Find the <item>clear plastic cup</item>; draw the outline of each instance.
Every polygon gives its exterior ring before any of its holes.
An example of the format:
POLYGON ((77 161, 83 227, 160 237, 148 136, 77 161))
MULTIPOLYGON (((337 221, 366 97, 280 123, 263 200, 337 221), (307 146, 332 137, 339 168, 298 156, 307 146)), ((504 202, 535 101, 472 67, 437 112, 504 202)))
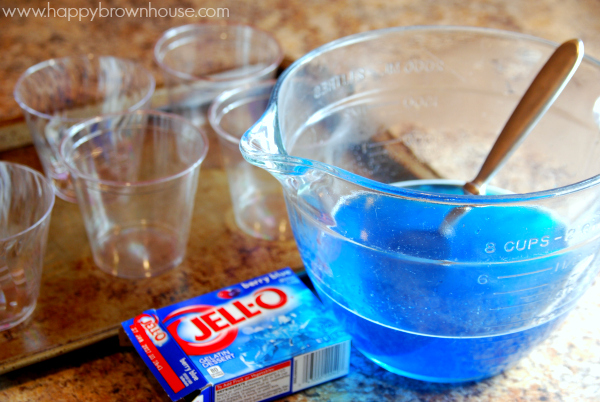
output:
POLYGON ((69 182, 66 168, 59 158, 59 146, 67 130, 75 123, 103 114, 130 111, 146 108, 155 89, 155 80, 149 71, 136 62, 108 56, 86 55, 48 60, 33 66, 26 70, 17 82, 14 92, 14 96, 24 113, 35 146, 46 176, 51 179, 59 197, 70 202, 75 202, 75 194, 72 186, 69 182))
POLYGON ((265 110, 275 82, 271 80, 247 87, 224 92, 216 98, 209 110, 209 120, 213 130, 218 134, 222 156, 227 173, 234 214, 237 225, 245 232, 255 237, 270 240, 289 240, 293 238, 281 187, 278 181, 268 172, 249 163, 244 159, 240 151, 239 142, 243 134, 258 120, 265 110))
POLYGON ((223 91, 244 86, 257 81, 273 78, 283 58, 283 52, 278 42, 271 34, 248 25, 234 24, 209 24, 186 25, 167 30, 155 45, 154 53, 156 61, 162 71, 169 98, 169 111, 184 116, 200 127, 206 127, 211 141, 216 141, 216 136, 210 132, 207 114, 210 103, 223 91))
POLYGON ((102 116, 73 126, 61 146, 61 152, 74 182, 78 203, 83 216, 95 264, 104 271, 117 276, 129 278, 139 278, 155 276, 177 266, 184 258, 189 232, 200 166, 207 152, 207 139, 205 134, 186 120, 177 116, 153 111, 136 111, 138 112, 102 116))
POLYGON ((0 331, 14 327, 28 318, 34 310, 40 289, 43 261, 47 240, 51 212, 55 200, 53 188, 43 175, 25 166, 0 161, 0 331))

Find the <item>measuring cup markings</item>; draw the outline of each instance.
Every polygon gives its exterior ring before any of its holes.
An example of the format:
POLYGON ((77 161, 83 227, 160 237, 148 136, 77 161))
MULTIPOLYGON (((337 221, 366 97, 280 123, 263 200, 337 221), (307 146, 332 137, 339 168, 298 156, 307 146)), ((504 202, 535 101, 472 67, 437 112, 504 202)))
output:
POLYGON ((494 292, 493 295, 502 295, 515 293, 527 291, 540 288, 543 287, 550 285, 548 284, 544 284, 542 285, 541 285, 524 289, 510 290, 512 291, 502 292, 494 292))
POLYGON ((386 63, 384 71, 386 75, 404 73, 408 74, 413 73, 421 73, 444 72, 444 60, 431 60, 416 58, 412 58, 405 61, 401 61, 386 63))
MULTIPOLYGON (((550 278, 552 282, 524 289, 519 289, 503 292, 494 292, 492 296, 501 296, 497 300, 502 304, 519 303, 489 308, 490 311, 501 311, 513 308, 527 308, 533 304, 542 303, 543 311, 538 311, 533 310, 523 318, 523 314, 506 316, 505 319, 509 320, 511 324, 536 319, 546 322, 570 308, 569 306, 575 303, 583 291, 575 293, 572 291, 578 288, 582 282, 586 283, 591 281, 592 275, 588 281, 584 274, 593 275, 587 269, 596 255, 594 253, 582 258, 575 258, 576 262, 562 261, 563 268, 560 268, 562 270, 568 267, 574 267, 569 273, 558 280, 550 278), (533 290, 535 293, 527 295, 520 295, 516 298, 511 298, 515 293, 528 292, 533 290)), ((532 273, 536 274, 550 271, 551 276, 558 271, 561 261, 555 266, 532 273)), ((517 277, 522 275, 514 275, 504 279, 508 279, 517 277)))
POLYGON ((327 94, 343 87, 365 80, 367 75, 367 69, 363 68, 357 68, 346 73, 335 75, 317 85, 313 89, 313 98, 318 99, 327 94))
MULTIPOLYGON (((550 240, 550 235, 545 235, 540 238, 536 237, 523 240, 523 246, 520 245, 521 239, 515 241, 511 240, 507 241, 504 245, 503 249, 507 252, 530 250, 533 245, 538 245, 538 247, 548 247, 550 240)), ((496 250, 496 244, 493 242, 486 243, 485 252, 489 254, 490 253, 494 253, 496 250)), ((558 240, 562 239, 562 235, 561 237, 557 237, 553 240, 558 240)))
MULTIPOLYGON (((497 276, 496 278, 498 281, 540 274, 551 271, 551 275, 560 271, 574 267, 573 272, 581 270, 580 266, 581 264, 588 265, 595 255, 594 253, 593 253, 584 257, 578 256, 571 256, 569 260, 565 260, 559 261, 549 267, 535 271, 521 273, 510 275, 497 276)), ((478 277, 477 281, 481 285, 486 285, 489 281, 489 275, 483 274, 478 277)), ((538 286, 506 292, 494 293, 495 294, 503 294, 524 291, 543 286, 538 284, 538 286)))
MULTIPOLYGON (((510 302, 511 300, 515 300, 524 304, 535 302, 541 302, 546 300, 551 292, 556 289, 556 287, 548 283, 527 289, 518 289, 513 291, 503 292, 495 292, 491 295, 496 296, 496 298, 500 303, 505 302, 510 302), (527 292, 535 289, 534 293, 526 295, 515 295, 515 293, 527 292)), ((492 311, 521 306, 521 304, 514 304, 507 306, 502 306, 494 308, 490 308, 492 311)))
POLYGON ((432 59, 411 58, 404 61, 389 62, 382 65, 378 66, 381 71, 364 67, 353 69, 345 73, 335 75, 313 87, 313 98, 318 99, 327 94, 335 91, 343 87, 363 81, 369 78, 378 78, 397 74, 430 73, 437 73, 445 71, 444 61, 436 58, 432 59))
POLYGON ((409 96, 401 99, 402 105, 406 108, 410 108, 419 109, 422 107, 426 108, 433 107, 438 107, 438 97, 435 95, 424 95, 422 96, 416 96, 418 97, 409 96))
MULTIPOLYGON (((515 252, 521 252, 526 250, 530 250, 534 247, 546 247, 561 240, 566 241, 570 241, 577 240, 584 235, 588 235, 600 228, 600 223, 586 223, 575 229, 571 228, 566 230, 564 236, 559 236, 545 235, 541 237, 533 237, 526 239, 512 240, 506 241, 501 249, 508 253, 515 252)), ((494 253, 499 250, 496 242, 489 242, 485 244, 484 251, 489 254, 494 253)))
POLYGON ((545 272, 553 269, 553 267, 549 267, 551 268, 548 268, 536 271, 523 273, 519 274, 510 275, 504 276, 500 276, 496 278, 500 280, 502 279, 506 279, 519 277, 537 274, 545 272))

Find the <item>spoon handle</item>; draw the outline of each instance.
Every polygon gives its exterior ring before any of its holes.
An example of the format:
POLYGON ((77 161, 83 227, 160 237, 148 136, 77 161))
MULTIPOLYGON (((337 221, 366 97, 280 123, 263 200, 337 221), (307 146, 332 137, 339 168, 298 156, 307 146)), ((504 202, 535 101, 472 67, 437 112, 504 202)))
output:
POLYGON ((584 52, 583 42, 578 39, 572 39, 561 44, 550 57, 534 79, 502 130, 493 147, 474 180, 465 184, 463 188, 467 193, 478 195, 485 193, 485 185, 503 165, 553 103, 569 81, 582 60, 584 52))

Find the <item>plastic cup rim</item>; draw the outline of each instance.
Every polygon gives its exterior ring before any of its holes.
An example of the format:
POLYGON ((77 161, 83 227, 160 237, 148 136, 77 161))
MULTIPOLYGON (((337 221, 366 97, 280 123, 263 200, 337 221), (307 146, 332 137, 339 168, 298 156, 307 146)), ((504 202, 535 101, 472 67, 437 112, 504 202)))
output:
POLYGON ((269 98, 277 81, 273 79, 264 81, 250 85, 226 91, 217 96, 210 106, 208 112, 208 119, 211 126, 218 136, 226 141, 235 145, 239 145, 241 139, 225 131, 221 126, 220 123, 225 114, 231 110, 236 109, 234 108, 228 109, 226 112, 219 115, 217 113, 218 108, 230 99, 235 96, 248 91, 271 87, 271 92, 265 97, 269 98))
POLYGON ((57 116, 38 111, 27 104, 22 98, 19 93, 19 89, 25 80, 32 74, 45 68, 55 64, 62 63, 66 61, 80 59, 88 59, 88 60, 104 58, 111 58, 134 65, 142 71, 149 79, 149 87, 147 93, 137 102, 126 109, 126 111, 133 111, 137 110, 149 100, 155 92, 156 82, 152 73, 141 64, 133 60, 107 55, 84 54, 80 55, 49 59, 36 64, 30 67, 22 73, 17 82, 13 91, 14 98, 21 108, 29 113, 48 120, 54 119, 58 117, 61 121, 68 123, 74 123, 91 118, 96 116, 91 114, 89 117, 79 118, 57 116))
POLYGON ((207 154, 209 145, 207 136, 205 131, 195 126, 188 120, 180 116, 170 113, 162 112, 154 110, 139 110, 132 112, 124 112, 107 114, 103 115, 77 123, 68 129, 67 133, 61 142, 59 150, 62 161, 68 168, 71 175, 75 172, 75 176, 88 182, 114 187, 129 188, 140 188, 168 182, 184 176, 198 168, 204 160, 207 154), (123 117, 136 114, 140 114, 156 116, 181 122, 196 131, 202 139, 204 145, 201 153, 194 163, 181 171, 167 176, 152 180, 135 182, 129 182, 99 179, 82 173, 69 161, 65 154, 65 150, 68 141, 82 129, 106 120, 123 117))
POLYGON ((48 219, 53 209, 55 202, 55 192, 54 188, 45 176, 39 172, 25 165, 17 163, 4 161, 0 161, 0 164, 8 165, 26 171, 41 180, 41 181, 46 189, 42 189, 43 196, 47 196, 50 198, 47 209, 37 221, 23 230, 12 235, 0 239, 0 242, 5 242, 18 237, 22 236, 38 227, 39 226, 48 219))
POLYGON ((265 75, 276 69, 282 62, 284 56, 282 46, 273 34, 249 24, 245 24, 225 21, 220 22, 194 23, 171 28, 164 32, 154 46, 154 58, 161 70, 180 79, 188 81, 202 81, 210 83, 242 82, 246 80, 265 75), (167 66, 163 61, 164 57, 162 50, 164 43, 168 40, 182 33, 199 29, 207 26, 215 28, 222 27, 244 27, 262 34, 269 38, 277 46, 277 56, 274 61, 259 71, 242 76, 233 80, 229 79, 220 79, 212 77, 209 75, 196 75, 185 73, 167 66))

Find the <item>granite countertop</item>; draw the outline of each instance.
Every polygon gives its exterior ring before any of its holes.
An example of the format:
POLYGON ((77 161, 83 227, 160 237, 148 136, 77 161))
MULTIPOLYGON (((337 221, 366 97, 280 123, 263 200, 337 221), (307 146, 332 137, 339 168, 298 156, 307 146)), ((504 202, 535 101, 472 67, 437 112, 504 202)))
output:
MULTIPOLYGON (((272 33, 282 43, 287 61, 296 59, 317 46, 353 33, 392 26, 423 25, 471 25, 510 30, 534 35, 558 42, 577 36, 585 42, 587 54, 600 58, 600 2, 596 0, 539 0, 535 2, 498 0, 450 1, 418 0, 350 0, 331 2, 312 0, 183 0, 177 1, 167 0, 152 7, 228 7, 230 15, 226 20, 248 22, 272 33)), ((558 331, 512 369, 498 376, 481 382, 456 385, 431 384, 408 379, 387 372, 365 359, 354 349, 350 376, 283 399, 291 401, 600 401, 600 286, 598 279, 558 331)), ((83 53, 108 54, 137 60, 152 70, 160 87, 162 78, 153 60, 153 45, 162 32, 171 27, 203 20, 190 18, 100 18, 95 20, 69 21, 65 18, 5 17, 0 9, 0 44, 3 56, 0 61, 0 146, 7 137, 16 137, 5 142, 11 146, 24 145, 30 140, 23 136, 23 117, 12 96, 15 81, 27 67, 50 58, 83 53)), ((147 373, 139 364, 133 351, 119 348, 116 338, 110 338, 78 351, 20 369, 0 376, 0 400, 13 401, 79 400, 96 401, 158 401, 165 400, 147 373)), ((30 147, 2 153, 2 158, 37 166, 30 147)), ((4 0, 0 7, 48 7, 48 1, 4 0)), ((102 7, 149 7, 146 0, 102 1, 102 7)), ((82 0, 50 1, 50 7, 94 7, 98 4, 82 0)), ((261 260, 265 256, 259 249, 248 246, 250 259, 261 260)), ((295 259, 271 253, 268 260, 274 264, 295 259)), ((223 287, 233 277, 226 272, 219 277, 223 287)), ((247 258, 232 258, 235 262, 247 258)))
MULTIPOLYGON (((509 30, 533 35, 558 42, 578 36, 585 42, 587 54, 600 58, 600 4, 595 0, 540 0, 535 2, 495 0, 474 0, 467 2, 459 0, 438 1, 428 0, 349 0, 330 2, 315 0, 192 0, 180 1, 168 0, 160 3, 160 7, 228 8, 230 16, 224 20, 246 22, 270 32, 282 43, 286 57, 291 60, 298 58, 310 50, 338 38, 359 32, 395 26, 422 25, 469 25, 509 30)), ((30 66, 50 58, 89 53, 113 55, 138 60, 154 72, 159 87, 162 83, 162 78, 153 60, 153 46, 162 33, 172 27, 194 22, 216 21, 215 19, 187 18, 100 18, 93 20, 69 21, 65 18, 6 18, 2 12, 0 18, 2 22, 0 70, 3 74, 0 80, 0 123, 20 119, 21 112, 11 96, 15 82, 23 71, 30 66)), ((1 7, 47 7, 48 1, 3 0, 1 7)), ((149 2, 137 0, 114 0, 101 4, 105 7, 147 7, 149 2)), ((89 7, 91 3, 81 0, 64 0, 58 4, 50 3, 52 7, 89 7)))

